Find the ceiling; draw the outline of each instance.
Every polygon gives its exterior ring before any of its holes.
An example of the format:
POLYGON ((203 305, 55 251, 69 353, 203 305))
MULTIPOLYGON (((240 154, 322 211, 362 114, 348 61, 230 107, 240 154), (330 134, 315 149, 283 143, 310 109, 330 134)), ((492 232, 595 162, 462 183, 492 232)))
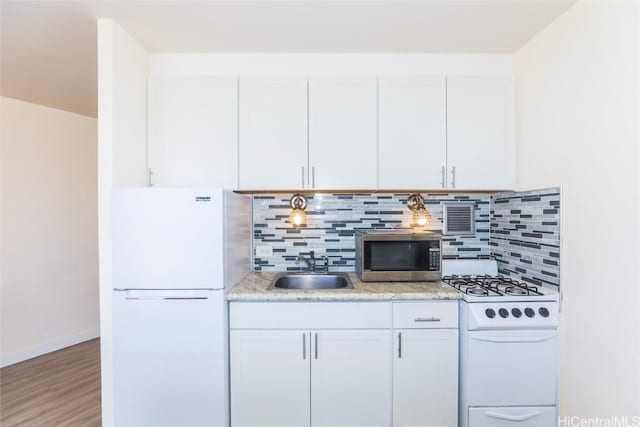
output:
POLYGON ((0 4, 1 70, 0 91, 2 95, 96 117, 97 103, 96 19, 102 17, 114 19, 151 52, 375 52, 512 53, 571 6, 575 0, 514 0, 492 1, 431 0, 341 1, 337 0, 181 1, 52 1, 2 0, 0 4))

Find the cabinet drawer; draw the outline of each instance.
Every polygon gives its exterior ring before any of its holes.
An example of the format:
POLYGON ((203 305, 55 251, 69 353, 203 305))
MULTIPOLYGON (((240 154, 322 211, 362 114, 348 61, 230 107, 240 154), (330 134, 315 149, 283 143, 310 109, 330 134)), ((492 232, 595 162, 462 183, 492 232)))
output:
POLYGON ((230 306, 230 329, 362 329, 366 328, 381 329, 387 329, 391 327, 391 302, 306 302, 302 303, 292 302, 232 302, 230 306))
POLYGON ((495 408, 487 407, 478 407, 474 408, 469 408, 469 427, 507 427, 511 426, 524 427, 547 427, 556 425, 556 411, 555 407, 499 407, 495 408))
POLYGON ((399 302, 393 304, 393 328, 400 329, 418 328, 423 329, 446 328, 458 328, 458 301, 431 301, 429 302, 399 302))

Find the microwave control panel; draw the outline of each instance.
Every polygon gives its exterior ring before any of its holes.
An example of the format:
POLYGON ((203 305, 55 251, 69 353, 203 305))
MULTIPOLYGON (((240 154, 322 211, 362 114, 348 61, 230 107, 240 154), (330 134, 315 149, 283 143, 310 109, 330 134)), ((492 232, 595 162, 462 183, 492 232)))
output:
POLYGON ((428 271, 439 271, 440 269, 441 256, 440 241, 432 240, 434 241, 429 241, 428 250, 428 271))

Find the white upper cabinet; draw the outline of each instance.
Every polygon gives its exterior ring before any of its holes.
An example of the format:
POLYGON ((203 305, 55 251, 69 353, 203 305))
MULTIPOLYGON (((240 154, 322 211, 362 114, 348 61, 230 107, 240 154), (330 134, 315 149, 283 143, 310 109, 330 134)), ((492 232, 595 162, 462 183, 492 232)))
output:
POLYGON ((515 128, 513 79, 498 77, 449 77, 447 81, 447 161, 448 159, 447 187, 458 189, 515 189, 515 128))
POLYGON ((238 109, 237 78, 215 77, 159 77, 148 80, 148 152, 149 166, 151 170, 150 185, 157 186, 212 186, 233 189, 237 188, 237 146, 238 126, 237 113, 238 109))
POLYGON ((309 154, 311 187, 322 189, 368 189, 377 188, 377 83, 376 78, 310 78, 309 83, 309 154))
POLYGON ((384 77, 258 77, 237 79, 232 77, 156 77, 149 80, 148 95, 148 152, 151 186, 216 186, 233 189, 258 190, 342 189, 353 190, 385 189, 390 190, 428 189, 489 190, 515 188, 515 125, 513 80, 508 77, 485 76, 463 77, 424 76, 384 77))
POLYGON ((398 78, 379 78, 379 116, 378 121, 379 143, 379 189, 444 189, 445 179, 447 137, 446 132, 446 83, 444 77, 398 77, 398 78))
POLYGON ((306 188, 308 179, 307 136, 307 78, 240 78, 239 99, 239 188, 253 190, 271 189, 276 190, 306 188))

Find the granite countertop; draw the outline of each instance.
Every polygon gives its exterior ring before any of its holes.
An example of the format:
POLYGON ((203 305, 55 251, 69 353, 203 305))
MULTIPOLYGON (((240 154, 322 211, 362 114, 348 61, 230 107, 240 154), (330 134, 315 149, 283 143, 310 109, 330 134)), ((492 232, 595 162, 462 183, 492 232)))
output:
POLYGON ((244 277, 240 282, 231 289, 227 295, 227 300, 232 301, 360 301, 383 300, 437 300, 448 299, 455 300, 463 298, 461 293, 442 282, 362 282, 355 273, 347 273, 355 289, 308 290, 290 289, 279 289, 267 290, 277 272, 253 272, 244 277))

